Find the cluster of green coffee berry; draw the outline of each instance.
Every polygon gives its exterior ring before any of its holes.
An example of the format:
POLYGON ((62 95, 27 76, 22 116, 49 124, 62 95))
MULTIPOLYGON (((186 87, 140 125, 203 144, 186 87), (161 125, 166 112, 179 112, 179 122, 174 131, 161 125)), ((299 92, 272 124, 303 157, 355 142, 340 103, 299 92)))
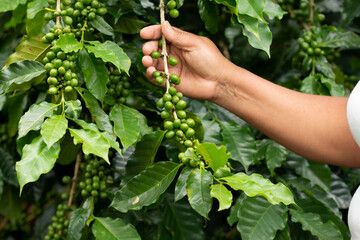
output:
MULTIPOLYGON (((67 53, 63 52, 60 48, 54 46, 57 40, 54 38, 58 36, 51 32, 50 32, 45 35, 46 40, 51 41, 52 46, 50 51, 46 53, 46 55, 43 60, 43 62, 48 75, 47 82, 49 85, 48 94, 55 95, 59 93, 59 91, 71 92, 78 84, 78 78, 75 72, 75 63, 77 55, 73 53, 67 53)), ((58 30, 62 30, 64 28, 59 24, 54 26, 54 31, 58 30)))
MULTIPOLYGON (((106 14, 107 10, 106 6, 103 2, 108 0, 78 0, 73 3, 71 0, 61 0, 61 11, 50 11, 45 14, 45 20, 52 20, 59 16, 62 16, 63 22, 67 25, 71 25, 72 27, 71 31, 74 32, 77 37, 81 37, 82 31, 88 31, 93 32, 94 28, 90 27, 86 24, 87 22, 95 19, 97 15, 102 16, 106 14)), ((49 4, 55 8, 56 0, 48 0, 49 4)))
POLYGON ((316 31, 316 27, 312 27, 310 31, 308 31, 304 32, 302 37, 298 38, 297 41, 300 47, 299 56, 304 58, 308 56, 309 57, 324 55, 327 59, 332 60, 336 57, 338 56, 338 52, 336 52, 336 50, 332 48, 322 47, 322 45, 318 38, 317 34, 313 33, 316 31))
POLYGON ((283 9, 289 12, 289 16, 294 19, 295 19, 300 22, 310 23, 310 21, 321 22, 325 20, 325 15, 317 10, 313 9, 314 13, 313 15, 315 19, 311 20, 310 17, 310 13, 309 8, 311 7, 310 5, 310 1, 308 0, 277 0, 277 2, 282 8, 283 9))
POLYGON ((53 240, 66 239, 68 228, 69 223, 68 216, 70 211, 70 207, 68 205, 64 204, 58 204, 57 209, 55 215, 51 218, 52 222, 48 227, 48 231, 44 238, 46 240, 53 240))
POLYGON ((79 187, 81 188, 81 195, 85 198, 91 196, 95 198, 99 197, 102 198, 107 198, 107 193, 106 191, 107 187, 113 183, 113 179, 110 174, 110 169, 105 167, 108 164, 103 160, 98 160, 97 158, 87 154, 84 158, 85 161, 80 164, 80 168, 83 173, 82 179, 79 183, 79 187))
POLYGON ((130 93, 130 89, 131 85, 129 79, 129 77, 125 75, 121 75, 121 72, 117 69, 108 72, 109 77, 109 81, 107 84, 108 89, 107 104, 112 105, 119 103, 123 104, 127 101, 126 100, 130 93), (109 97, 111 97, 111 102, 109 98, 109 97))

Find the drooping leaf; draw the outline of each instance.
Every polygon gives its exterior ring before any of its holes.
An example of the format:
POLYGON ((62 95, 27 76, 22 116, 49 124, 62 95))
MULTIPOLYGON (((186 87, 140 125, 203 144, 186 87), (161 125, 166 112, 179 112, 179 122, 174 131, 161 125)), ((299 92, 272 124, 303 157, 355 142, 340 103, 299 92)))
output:
POLYGON ((110 206, 121 212, 126 212, 129 210, 138 210, 155 202, 161 194, 165 192, 177 174, 178 170, 181 165, 172 162, 166 161, 168 162, 159 162, 153 165, 142 172, 129 181, 126 185, 116 192, 115 196, 110 206))
POLYGON ((332 194, 334 197, 334 199, 337 203, 340 209, 345 209, 349 207, 351 199, 351 194, 349 189, 343 179, 338 176, 334 173, 332 172, 331 192, 329 193, 332 194))
POLYGON ((211 185, 211 191, 210 193, 212 197, 216 198, 219 202, 219 207, 218 211, 219 211, 230 208, 232 203, 233 197, 231 191, 230 191, 222 184, 218 184, 214 185, 211 185))
POLYGON ((113 135, 113 128, 110 122, 110 121, 109 117, 100 106, 97 100, 96 99, 87 89, 83 88, 77 88, 77 90, 80 95, 84 101, 86 106, 89 110, 93 118, 99 129, 107 132, 113 135))
POLYGON ((315 66, 316 70, 323 74, 327 77, 331 79, 334 79, 335 77, 335 75, 333 71, 332 66, 327 60, 325 56, 319 56, 315 58, 315 66))
POLYGON ((114 219, 110 218, 99 217, 95 217, 94 222, 92 226, 92 231, 96 239, 109 240, 139 240, 141 239, 134 226, 130 224, 125 224, 123 220, 119 218, 114 219))
POLYGON ((41 127, 41 131, 40 132, 42 136, 43 140, 47 145, 49 147, 50 147, 55 143, 59 141, 65 134, 66 130, 68 126, 68 122, 64 115, 54 115, 49 118, 45 120, 41 127))
POLYGON ((78 59, 81 70, 84 76, 84 80, 86 84, 87 88, 98 100, 103 101, 105 95, 107 91, 107 84, 109 80, 107 73, 107 69, 104 62, 90 55, 85 49, 81 49, 79 53, 79 57, 78 59))
POLYGON ((5 68, 9 66, 11 64, 18 61, 27 60, 42 61, 43 57, 45 56, 46 52, 51 45, 41 42, 41 38, 45 35, 41 34, 40 35, 27 37, 29 36, 24 36, 23 39, 20 44, 16 47, 15 52, 8 57, 6 61, 5 68))
POLYGON ((344 86, 340 84, 337 84, 333 78, 329 78, 321 76, 320 81, 321 79, 321 83, 325 85, 328 89, 330 93, 331 96, 341 97, 345 97, 346 96, 346 92, 344 86))
POLYGON ((28 3, 27 14, 27 18, 29 19, 33 19, 37 14, 37 13, 41 11, 44 7, 48 3, 47 0, 34 0, 28 3))
POLYGON ((239 125, 234 122, 220 122, 220 126, 222 131, 223 142, 226 147, 227 151, 231 153, 231 159, 240 162, 244 167, 246 172, 249 166, 253 163, 255 159, 256 149, 256 144, 255 139, 248 127, 239 125))
POLYGON ((58 105, 51 103, 47 102, 43 102, 39 104, 33 104, 30 108, 21 118, 19 122, 19 129, 18 138, 20 138, 26 135, 29 131, 34 130, 39 130, 41 127, 45 118, 48 117, 52 116, 55 110, 57 109, 58 105))
POLYGON ((147 127, 145 116, 136 110, 132 108, 120 105, 115 105, 109 114, 110 120, 114 122, 114 130, 115 134, 119 137, 121 142, 123 146, 124 151, 130 146, 136 143, 140 138, 142 136, 152 131, 147 127))
POLYGON ((197 154, 201 154, 207 164, 211 167, 214 172, 220 168, 225 166, 227 162, 229 157, 226 151, 226 149, 224 145, 223 145, 219 148, 217 148, 215 144, 207 143, 201 143, 197 148, 196 150, 197 154))
POLYGON ((74 119, 78 119, 79 118, 82 111, 81 101, 79 99, 75 100, 65 101, 65 112, 66 116, 67 116, 74 119))
POLYGON ((96 56, 94 57, 100 58, 105 62, 109 62, 113 64, 120 70, 124 70, 127 74, 129 70, 131 65, 131 61, 130 59, 126 54, 121 47, 120 47, 115 43, 111 41, 106 41, 103 43, 101 43, 97 41, 91 41, 90 43, 95 46, 88 45, 84 46, 88 49, 88 51, 92 53, 96 56))
POLYGON ((61 48, 65 53, 73 52, 77 52, 83 48, 83 45, 75 38, 74 34, 64 33, 66 34, 63 34, 59 35, 59 37, 54 46, 57 47, 61 48))
POLYGON ((131 178, 138 174, 150 166, 154 163, 155 156, 162 141, 166 132, 159 130, 154 132, 153 132, 143 136, 139 142, 136 145, 134 153, 131 155, 127 161, 126 168, 126 177, 131 178))
POLYGON ((188 178, 190 174, 192 169, 189 167, 184 167, 181 172, 175 185, 174 196, 174 200, 175 202, 178 201, 187 195, 186 187, 186 183, 188 178))
POLYGON ((40 176, 42 174, 48 173, 53 168, 57 158, 58 158, 60 151, 60 146, 57 142, 48 148, 46 144, 40 136, 33 140, 31 144, 25 145, 23 149, 21 160, 16 163, 16 167, 17 175, 20 186, 20 195, 24 185, 30 182, 36 181, 40 176))
POLYGON ((247 240, 270 240, 275 239, 276 232, 285 228, 286 223, 288 218, 286 213, 287 209, 283 204, 273 205, 271 204, 261 197, 249 198, 251 197, 246 197, 242 202, 242 207, 239 209, 238 214, 239 222, 238 220, 237 228, 241 235, 242 239, 247 240))
POLYGON ((244 193, 250 197, 259 196, 257 195, 263 196, 272 204, 277 204, 281 202, 287 205, 294 203, 293 196, 291 192, 286 186, 281 183, 273 184, 269 179, 265 179, 262 175, 254 173, 255 174, 247 175, 243 172, 239 172, 231 176, 221 178, 226 184, 235 190, 240 190, 244 191, 244 193))
POLYGON ((171 195, 167 195, 164 201, 164 209, 161 211, 163 216, 165 227, 170 231, 172 236, 174 240, 205 240, 205 236, 202 224, 202 219, 191 207, 186 200, 179 201, 175 203, 171 195))
POLYGON ((96 18, 90 21, 90 24, 96 29, 100 32, 106 35, 113 36, 114 36, 114 31, 112 27, 104 20, 104 18, 98 15, 96 15, 96 18))
POLYGON ((93 154, 102 158, 108 163, 110 164, 108 157, 109 147, 110 149, 110 144, 108 140, 98 131, 93 130, 89 129, 71 129, 69 128, 70 133, 73 137, 74 143, 75 145, 81 143, 82 145, 83 152, 86 154, 93 154))
POLYGON ((318 82, 317 81, 315 76, 311 75, 310 75, 304 79, 301 84, 300 91, 304 93, 313 94, 318 94, 318 90, 320 87, 318 82))
POLYGON ((68 232, 67 236, 67 240, 79 240, 81 239, 83 234, 84 228, 86 228, 86 223, 91 215, 90 200, 91 199, 87 199, 84 204, 80 207, 74 210, 70 213, 69 222, 68 232))
POLYGON ((9 154, 1 147, 0 148, 0 160, 1 158, 0 165, 0 170, 3 174, 2 175, 3 180, 8 183, 16 187, 19 185, 18 183, 16 170, 15 169, 15 162, 9 154))
POLYGON ((200 16, 202 20, 205 24, 206 29, 211 33, 214 33, 218 31, 219 13, 217 6, 212 1, 204 0, 198 0, 197 3, 200 16))
POLYGON ((333 223, 329 221, 325 223, 322 221, 318 214, 312 213, 306 213, 296 209, 290 209, 291 220, 294 222, 297 222, 302 224, 302 229, 306 231, 310 231, 312 235, 313 235, 319 238, 319 240, 338 239, 342 239, 342 237, 341 233, 333 223))
POLYGON ((25 4, 26 2, 26 0, 2 0, 0 3, 0 12, 2 12, 11 11, 15 9, 21 4, 25 4))
POLYGON ((200 169, 196 168, 191 171, 187 180, 186 187, 189 202, 192 208, 202 216, 208 219, 208 213, 210 212, 212 205, 212 199, 210 193, 211 189, 209 188, 213 181, 212 173, 204 169, 200 169))
POLYGON ((319 40, 318 39, 320 48, 321 47, 334 48, 355 48, 359 46, 360 44, 360 38, 358 35, 353 32, 344 32, 342 29, 336 28, 333 26, 321 26, 323 27, 315 29, 315 34, 318 36, 319 40))
POLYGON ((239 211, 242 207, 242 203, 245 198, 247 198, 247 196, 243 193, 242 192, 238 198, 237 198, 235 203, 230 209, 230 213, 228 217, 227 216, 227 221, 230 227, 234 225, 234 223, 238 222, 239 219, 238 216, 237 217, 239 211))
POLYGON ((15 89, 22 89, 22 88, 26 89, 30 88, 32 80, 38 77, 46 72, 44 65, 38 62, 29 60, 25 60, 13 63, 9 67, 4 69, 0 71, 0 94, 2 94, 8 90, 12 87, 15 89))

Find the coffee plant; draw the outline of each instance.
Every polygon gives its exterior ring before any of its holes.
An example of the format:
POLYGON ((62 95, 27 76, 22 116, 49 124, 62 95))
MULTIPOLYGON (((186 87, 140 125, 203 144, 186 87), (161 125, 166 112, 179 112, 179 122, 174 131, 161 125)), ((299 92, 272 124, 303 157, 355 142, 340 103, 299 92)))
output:
POLYGON ((154 71, 152 83, 145 78, 145 69, 141 63, 143 41, 138 32, 147 25, 163 24, 166 19, 174 26, 212 39, 224 55, 234 63, 282 86, 306 93, 335 96, 348 96, 360 76, 359 5, 356 0, 199 0, 195 1, 171 0, 1 0, 0 5, 0 86, 0 239, 143 239, 147 240, 176 239, 311 240, 350 239, 346 217, 351 195, 360 183, 360 171, 313 162, 291 152, 228 111, 210 102, 187 98, 175 87, 181 83, 181 76, 176 75, 171 68, 180 61, 167 53, 169 44, 164 36, 158 41, 159 49, 150 54, 153 59, 162 59, 164 71, 154 71))

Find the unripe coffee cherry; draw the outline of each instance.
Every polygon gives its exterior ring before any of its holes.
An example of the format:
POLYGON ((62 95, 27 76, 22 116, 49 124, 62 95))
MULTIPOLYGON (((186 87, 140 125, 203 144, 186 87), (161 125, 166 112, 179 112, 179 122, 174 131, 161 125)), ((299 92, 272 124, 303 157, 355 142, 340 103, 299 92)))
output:
POLYGON ((174 66, 178 64, 178 60, 174 57, 172 56, 168 58, 168 61, 169 65, 174 66))
POLYGON ((158 51, 154 51, 151 53, 151 57, 155 59, 157 59, 161 57, 161 55, 158 51))
POLYGON ((177 18, 179 15, 179 11, 177 9, 173 9, 169 11, 169 13, 170 17, 175 18, 177 18))

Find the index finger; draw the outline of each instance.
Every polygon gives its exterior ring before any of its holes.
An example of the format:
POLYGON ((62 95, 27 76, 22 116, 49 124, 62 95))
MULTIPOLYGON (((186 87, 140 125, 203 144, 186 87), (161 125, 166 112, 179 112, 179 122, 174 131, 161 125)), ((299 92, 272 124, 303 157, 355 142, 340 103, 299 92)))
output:
POLYGON ((153 25, 146 27, 141 30, 140 32, 140 36, 144 39, 160 39, 161 37, 161 26, 159 25, 153 25))

